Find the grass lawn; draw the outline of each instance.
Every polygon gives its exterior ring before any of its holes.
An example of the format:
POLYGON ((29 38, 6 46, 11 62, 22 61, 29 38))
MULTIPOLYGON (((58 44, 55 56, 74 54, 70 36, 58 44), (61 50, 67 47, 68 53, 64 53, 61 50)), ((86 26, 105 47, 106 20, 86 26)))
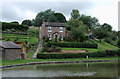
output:
POLYGON ((100 42, 96 40, 93 41, 98 44, 98 51, 107 50, 117 50, 119 48, 117 47, 105 42, 100 42))
POLYGON ((96 40, 93 41, 98 44, 98 49, 90 48, 62 48, 62 50, 87 50, 91 52, 98 51, 111 50, 117 50, 119 48, 117 47, 105 42, 100 42, 96 40))
POLYGON ((34 52, 28 52, 27 58, 32 58, 32 57, 34 54, 34 52))
POLYGON ((43 62, 47 61, 45 62, 50 61, 78 61, 82 60, 80 61, 85 60, 114 60, 119 58, 117 57, 107 57, 103 58, 87 58, 89 59, 83 58, 79 58, 65 59, 25 59, 11 60, 4 60, 2 63, 3 66, 7 65, 18 64, 26 63, 35 62, 41 62, 45 61, 43 62))
POLYGON ((30 45, 31 44, 38 43, 38 38, 34 36, 23 35, 17 34, 7 34, 3 33, 2 35, 4 39, 5 38, 4 40, 8 38, 11 40, 9 41, 13 41, 17 38, 19 39, 16 41, 22 41, 23 42, 28 41, 30 45))

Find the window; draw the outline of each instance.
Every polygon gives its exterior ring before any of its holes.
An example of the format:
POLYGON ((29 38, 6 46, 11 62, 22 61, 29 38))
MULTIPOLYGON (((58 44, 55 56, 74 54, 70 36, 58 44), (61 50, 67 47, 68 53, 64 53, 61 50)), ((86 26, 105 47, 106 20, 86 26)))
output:
POLYGON ((40 29, 41 31, 41 26, 40 29))
POLYGON ((50 25, 48 28, 48 32, 52 32, 52 27, 50 25))
POLYGON ((48 37, 50 41, 51 39, 51 34, 48 34, 48 37))
POLYGON ((41 34, 40 32, 40 36, 41 38, 41 34))
POLYGON ((61 33, 60 37, 63 42, 63 35, 61 33))
POLYGON ((48 34, 48 37, 51 38, 51 34, 48 34))
POLYGON ((60 32, 63 32, 63 27, 60 27, 60 32))

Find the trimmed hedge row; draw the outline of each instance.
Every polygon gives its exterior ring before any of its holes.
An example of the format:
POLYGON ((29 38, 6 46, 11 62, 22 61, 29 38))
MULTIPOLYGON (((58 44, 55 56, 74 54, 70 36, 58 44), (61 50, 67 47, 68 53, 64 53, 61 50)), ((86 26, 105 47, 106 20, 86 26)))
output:
POLYGON ((64 43, 58 42, 48 42, 47 45, 47 47, 51 47, 53 45, 60 47, 74 48, 98 48, 98 45, 96 43, 90 42, 62 42, 64 43))
POLYGON ((86 58, 86 56, 93 57, 91 58, 105 57, 119 56, 120 56, 120 49, 118 50, 111 50, 101 51, 90 53, 69 53, 55 54, 37 54, 37 58, 40 59, 61 59, 74 58, 86 58))

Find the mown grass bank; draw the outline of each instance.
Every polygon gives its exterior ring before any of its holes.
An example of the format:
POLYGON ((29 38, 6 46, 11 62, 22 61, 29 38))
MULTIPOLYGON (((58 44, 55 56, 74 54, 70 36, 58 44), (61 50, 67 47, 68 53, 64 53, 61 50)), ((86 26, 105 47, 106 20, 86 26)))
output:
POLYGON ((26 63, 39 62, 43 62, 47 61, 45 62, 52 61, 82 61, 95 60, 118 60, 118 57, 106 57, 104 58, 87 58, 89 59, 85 58, 79 58, 65 59, 25 59, 11 60, 3 60, 2 65, 2 66, 9 65, 19 64, 26 63))

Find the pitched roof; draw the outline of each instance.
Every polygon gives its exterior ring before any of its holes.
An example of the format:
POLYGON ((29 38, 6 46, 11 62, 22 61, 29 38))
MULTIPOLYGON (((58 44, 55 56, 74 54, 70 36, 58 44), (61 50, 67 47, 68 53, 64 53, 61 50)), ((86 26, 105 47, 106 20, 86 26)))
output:
POLYGON ((44 22, 45 26, 55 26, 64 27, 67 26, 63 23, 50 22, 44 22))
POLYGON ((93 31, 91 30, 90 30, 86 33, 89 34, 93 31))
POLYGON ((0 46, 2 46, 4 48, 22 48, 20 47, 16 44, 11 41, 0 41, 0 46))

